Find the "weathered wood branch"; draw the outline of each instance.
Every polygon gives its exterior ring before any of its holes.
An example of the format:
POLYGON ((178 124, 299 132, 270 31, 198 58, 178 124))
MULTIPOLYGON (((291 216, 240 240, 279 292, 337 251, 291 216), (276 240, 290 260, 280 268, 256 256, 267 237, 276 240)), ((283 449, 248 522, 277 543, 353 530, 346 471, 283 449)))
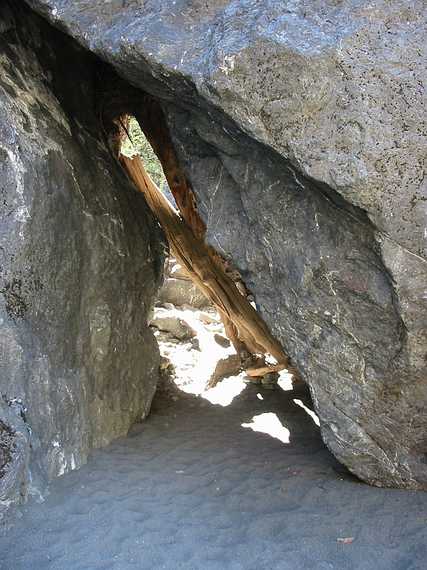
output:
POLYGON ((201 238, 205 235, 206 228, 204 222, 198 214, 195 197, 188 181, 180 166, 170 134, 162 107, 157 100, 145 94, 144 100, 139 103, 134 110, 135 117, 162 165, 168 185, 178 207, 179 212, 196 237, 201 238))
POLYGON ((273 337, 259 314, 245 297, 241 295, 232 279, 225 272, 221 264, 212 256, 203 240, 195 236, 182 218, 178 215, 165 197, 149 177, 144 168, 142 161, 139 157, 129 158, 121 155, 120 160, 139 191, 143 193, 150 208, 159 221, 165 233, 170 245, 171 251, 178 261, 187 271, 193 281, 210 300, 230 327, 235 327, 237 335, 241 342, 245 344, 253 354, 269 354, 275 358, 277 362, 285 367, 289 365, 289 360, 278 341, 273 337))
MULTIPOLYGON (((180 215, 195 237, 203 241, 206 231, 206 227, 198 212, 196 200, 191 186, 180 165, 163 110, 158 101, 145 94, 143 101, 134 108, 135 117, 162 165, 170 189, 174 197, 180 215)), ((250 354, 255 352, 257 347, 246 345, 239 335, 238 330, 231 320, 222 312, 221 317, 227 335, 239 355, 250 354)), ((246 293, 245 285, 239 280, 239 275, 229 267, 228 263, 211 247, 207 246, 209 256, 215 259, 218 265, 222 266, 223 270, 234 282, 239 287, 246 293)))
POLYGON ((248 376, 253 377, 261 377, 269 373, 274 372, 280 372, 280 371, 285 369, 287 367, 282 363, 280 363, 275 365, 269 366, 263 366, 252 368, 247 368, 245 371, 248 376))

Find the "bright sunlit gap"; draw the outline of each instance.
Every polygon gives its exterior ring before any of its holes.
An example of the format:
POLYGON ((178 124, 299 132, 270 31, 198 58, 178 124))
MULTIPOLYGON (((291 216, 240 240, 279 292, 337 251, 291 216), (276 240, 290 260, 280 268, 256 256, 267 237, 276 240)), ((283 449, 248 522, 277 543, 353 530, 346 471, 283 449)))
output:
POLYGON ((220 346, 214 341, 212 332, 209 332, 201 322, 199 316, 202 311, 191 309, 176 308, 173 311, 170 309, 169 314, 182 318, 197 333, 197 337, 201 351, 190 351, 181 343, 170 343, 165 353, 181 372, 178 385, 179 389, 185 392, 205 397, 205 393, 206 385, 219 359, 224 358, 233 353, 232 347, 226 349, 220 346), (185 377, 184 382, 181 376, 185 377))
MULTIPOLYGON (((162 330, 160 321, 154 333, 158 340, 162 356, 171 364, 175 385, 184 392, 199 396, 214 404, 228 407, 245 389, 244 373, 238 374, 237 370, 230 370, 237 374, 224 379, 212 388, 207 387, 215 381, 216 368, 218 363, 225 361, 236 352, 230 343, 218 343, 215 339, 216 335, 225 338, 225 331, 219 315, 212 307, 199 310, 191 306, 191 298, 188 305, 176 306, 172 303, 161 303, 156 316, 177 323, 184 322, 195 334, 194 339, 186 338, 186 342, 178 342, 164 334, 173 331, 168 329, 171 325, 163 324, 167 328, 162 330)), ((168 186, 162 165, 134 117, 123 118, 122 125, 128 136, 123 139, 121 151, 126 157, 138 154, 142 157, 146 171, 154 182, 174 205, 174 200, 168 186)), ((256 431, 275 434, 282 441, 287 440, 287 431, 274 414, 261 414, 251 426, 256 431)), ((278 385, 285 391, 293 390, 292 375, 283 370, 280 374, 278 385)), ((179 264, 175 262, 174 269, 181 269, 179 264)), ((264 397, 258 392, 257 397, 261 401, 264 397)), ((176 272, 165 277, 175 278, 176 272)))
POLYGON ((235 397, 236 397, 243 391, 246 386, 243 380, 243 373, 242 375, 229 377, 224 379, 213 388, 210 389, 201 394, 202 397, 210 402, 210 403, 220 405, 225 407, 231 404, 235 397))
POLYGON ((285 369, 279 373, 279 377, 278 384, 283 391, 292 391, 293 389, 292 378, 293 376, 285 369))
POLYGON ((242 423, 241 426, 245 428, 249 428, 256 432, 264 433, 286 444, 290 442, 290 432, 281 422, 276 413, 268 412, 253 416, 251 423, 242 423))
POLYGON ((318 416, 301 401, 302 400, 297 399, 293 399, 293 402, 299 406, 313 419, 314 423, 318 426, 320 426, 320 422, 318 416))
MULTIPOLYGON (((242 374, 224 379, 211 389, 206 388, 218 362, 234 353, 233 347, 220 346, 214 339, 215 332, 223 336, 225 332, 219 316, 217 312, 207 308, 203 311, 190 306, 171 307, 167 308, 167 317, 178 321, 182 319, 196 334, 199 349, 193 350, 188 344, 164 338, 160 341, 162 355, 169 359, 173 365, 176 373, 175 382, 179 389, 185 392, 203 397, 213 404, 228 406, 245 388, 242 374), (207 328, 206 317, 211 326, 207 328)), ((138 154, 142 157, 148 174, 155 183, 174 205, 174 199, 169 190, 162 166, 159 160, 135 118, 131 117, 128 123, 127 131, 128 135, 123 141, 121 152, 128 157, 138 154)), ((160 340, 161 332, 156 329, 155 336, 160 340)))

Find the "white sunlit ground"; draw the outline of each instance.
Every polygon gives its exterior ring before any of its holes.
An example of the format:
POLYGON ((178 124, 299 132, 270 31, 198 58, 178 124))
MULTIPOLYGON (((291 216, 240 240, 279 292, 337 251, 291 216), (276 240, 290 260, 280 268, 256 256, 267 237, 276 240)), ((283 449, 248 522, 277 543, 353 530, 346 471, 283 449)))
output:
MULTIPOLYGON (((206 311, 200 311, 189 308, 179 309, 173 311, 177 313, 197 332, 200 350, 193 350, 190 342, 185 343, 165 340, 160 333, 155 332, 160 346, 161 354, 169 358, 175 367, 175 374, 174 381, 178 388, 186 393, 196 395, 214 404, 227 407, 246 387, 244 380, 245 376, 243 372, 237 375, 225 378, 212 388, 207 388, 209 380, 219 359, 224 358, 234 353, 233 347, 225 348, 217 344, 214 339, 214 333, 226 334, 216 312, 211 309, 208 313, 217 321, 211 324, 203 324, 199 318, 201 312, 206 315, 206 311)), ((289 431, 280 421, 276 413, 270 412, 265 412, 253 417, 251 422, 242 424, 242 427, 269 434, 285 443, 289 443, 289 431)), ((292 390, 292 376, 284 370, 280 375, 278 386, 284 390, 292 390)), ((311 416, 317 425, 320 425, 316 414, 311 410, 299 399, 294 399, 295 403, 300 406, 311 416)), ((257 392, 257 398, 263 400, 262 389, 257 392)))
POLYGON ((201 352, 192 350, 184 343, 179 346, 167 341, 162 346, 176 366, 178 391, 159 391, 148 419, 134 428, 128 436, 101 450, 94 451, 87 465, 56 480, 51 487, 51 493, 42 504, 31 503, 22 508, 12 527, 0 536, 0 570, 180 570, 311 570, 424 570, 427 566, 427 494, 368 487, 351 476, 334 460, 321 441, 317 418, 305 393, 293 391, 289 376, 283 374, 278 389, 271 391, 259 386, 245 385, 242 376, 226 379, 210 390, 204 390, 216 358, 224 357, 224 350, 212 344, 213 325, 210 332, 198 331, 201 352))

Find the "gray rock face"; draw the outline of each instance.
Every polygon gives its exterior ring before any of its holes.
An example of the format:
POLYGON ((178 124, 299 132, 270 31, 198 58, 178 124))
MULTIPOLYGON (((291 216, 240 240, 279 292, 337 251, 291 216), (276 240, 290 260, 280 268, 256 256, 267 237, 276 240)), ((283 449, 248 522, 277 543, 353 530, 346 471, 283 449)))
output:
POLYGON ((36 494, 48 480, 83 464, 91 448, 108 444, 113 438, 126 434, 130 425, 147 415, 156 386, 159 361, 157 344, 146 321, 161 279, 163 261, 161 235, 141 196, 131 186, 104 143, 95 113, 96 97, 93 78, 100 64, 70 39, 57 31, 29 10, 12 2, 2 2, 0 9, 0 236, 0 422, 13 432, 18 448, 6 467, 8 480, 0 479, 0 501, 12 501, 29 490, 36 494), (23 444, 25 432, 31 446, 23 444))
POLYGON ((259 308, 310 385, 325 441, 338 458, 360 477, 375 485, 427 488, 427 399, 426 188, 423 181, 426 133, 422 91, 425 78, 425 8, 423 0, 363 3, 357 0, 325 1, 234 0, 157 2, 105 2, 101 0, 27 0, 30 5, 99 56, 113 64, 125 79, 162 100, 179 153, 199 200, 211 244, 233 260, 255 294, 259 308))

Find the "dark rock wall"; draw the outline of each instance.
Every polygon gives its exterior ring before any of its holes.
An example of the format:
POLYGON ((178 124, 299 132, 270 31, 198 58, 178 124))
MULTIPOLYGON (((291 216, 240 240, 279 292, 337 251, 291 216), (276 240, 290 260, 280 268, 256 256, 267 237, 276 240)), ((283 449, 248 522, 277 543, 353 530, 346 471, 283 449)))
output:
POLYGON ((209 147, 204 143, 202 121, 193 122, 184 114, 179 121, 175 112, 174 133, 180 133, 180 149, 191 178, 204 205, 211 243, 220 244, 222 251, 237 260, 245 282, 256 294, 257 305, 286 350, 310 384, 317 409, 322 420, 323 435, 337 457, 353 470, 363 469, 364 477, 373 482, 392 477, 395 484, 401 483, 402 478, 388 458, 389 449, 398 443, 394 438, 390 441, 390 429, 399 430, 400 423, 386 427, 377 424, 379 408, 383 404, 384 376, 393 377, 401 347, 402 323, 395 307, 393 289, 378 252, 371 223, 364 214, 353 209, 346 209, 274 153, 259 144, 235 141, 233 152, 227 154, 215 147, 215 132, 209 125, 209 147))
POLYGON ((335 454, 358 475, 372 484, 427 488, 427 335, 426 188, 423 179, 426 139, 423 87, 426 77, 424 43, 426 22, 424 2, 336 0, 325 1, 233 0, 157 2, 85 0, 27 0, 40 13, 115 67, 122 77, 163 100, 179 151, 198 197, 211 243, 234 260, 254 291, 258 305, 310 385, 321 422, 323 438, 335 454))
POLYGON ((1 2, 0 12, 0 402, 23 418, 30 434, 31 452, 30 469, 23 484, 36 494, 45 481, 81 465, 86 459, 91 448, 101 446, 126 433, 131 424, 148 414, 157 381, 159 357, 157 344, 146 322, 161 280, 163 260, 163 238, 142 197, 133 189, 105 144, 97 112, 98 97, 96 87, 103 66, 70 39, 50 26, 24 6, 11 2, 1 2))

